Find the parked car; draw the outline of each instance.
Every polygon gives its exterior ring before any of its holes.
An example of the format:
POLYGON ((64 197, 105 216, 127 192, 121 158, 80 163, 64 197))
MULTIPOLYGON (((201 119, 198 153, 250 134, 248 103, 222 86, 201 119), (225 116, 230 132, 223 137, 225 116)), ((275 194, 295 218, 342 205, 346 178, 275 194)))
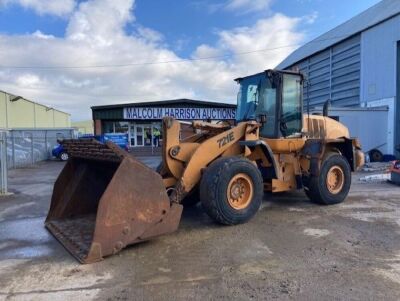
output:
POLYGON ((57 158, 61 160, 62 161, 67 161, 69 157, 68 153, 65 150, 62 144, 58 144, 53 148, 52 153, 52 155, 57 158))
MULTIPOLYGON (((122 134, 117 134, 111 133, 113 134, 93 135, 85 135, 80 137, 79 139, 95 139, 102 143, 106 143, 107 141, 111 141, 118 145, 118 146, 127 151, 129 151, 128 135, 126 134, 120 133, 122 134)), ((59 143, 53 148, 52 153, 52 155, 62 161, 64 161, 68 160, 69 156, 62 144, 63 143, 59 143)))

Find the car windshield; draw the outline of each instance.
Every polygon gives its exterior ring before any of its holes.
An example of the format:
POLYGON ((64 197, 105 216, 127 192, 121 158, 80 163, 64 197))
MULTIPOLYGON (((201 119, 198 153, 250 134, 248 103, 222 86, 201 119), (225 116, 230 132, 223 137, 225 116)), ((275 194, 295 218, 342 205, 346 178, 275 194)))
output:
POLYGON ((259 100, 262 80, 265 79, 265 73, 260 74, 245 78, 240 80, 240 89, 238 93, 237 100, 237 113, 236 117, 237 121, 239 121, 255 119, 255 113, 259 100))

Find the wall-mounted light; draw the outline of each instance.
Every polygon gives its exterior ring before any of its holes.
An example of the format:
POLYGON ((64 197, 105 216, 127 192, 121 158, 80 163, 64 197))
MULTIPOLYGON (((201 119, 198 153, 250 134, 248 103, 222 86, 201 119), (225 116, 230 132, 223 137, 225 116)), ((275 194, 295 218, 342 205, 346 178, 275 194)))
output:
POLYGON ((23 97, 19 96, 15 96, 11 98, 10 99, 11 102, 15 102, 21 99, 23 99, 23 97))

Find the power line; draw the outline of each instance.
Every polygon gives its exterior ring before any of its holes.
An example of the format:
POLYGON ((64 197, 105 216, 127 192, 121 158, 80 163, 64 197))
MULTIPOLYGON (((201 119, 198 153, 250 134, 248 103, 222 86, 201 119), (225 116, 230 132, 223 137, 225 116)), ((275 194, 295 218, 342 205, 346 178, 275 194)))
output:
MULTIPOLYGON (((202 61, 220 59, 238 56, 250 55, 252 54, 271 51, 297 46, 297 44, 293 44, 291 45, 287 45, 276 47, 242 52, 223 55, 198 58, 190 58, 184 59, 163 61, 130 63, 122 64, 98 65, 94 65, 60 66, 26 66, 4 65, 0 65, 0 68, 5 69, 28 69, 45 70, 68 69, 83 69, 106 68, 120 68, 140 66, 153 65, 167 64, 176 63, 181 63, 193 61, 202 61)), ((304 44, 305 45, 312 43, 323 42, 323 41, 332 40, 349 37, 351 35, 345 35, 322 39, 315 39, 304 44)))

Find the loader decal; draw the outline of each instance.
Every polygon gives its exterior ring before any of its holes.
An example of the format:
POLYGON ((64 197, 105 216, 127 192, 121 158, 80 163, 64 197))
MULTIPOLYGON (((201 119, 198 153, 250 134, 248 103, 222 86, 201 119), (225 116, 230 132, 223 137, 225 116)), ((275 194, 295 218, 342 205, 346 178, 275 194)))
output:
POLYGON ((224 146, 230 142, 234 140, 234 133, 233 131, 229 133, 224 137, 221 137, 223 138, 217 140, 217 142, 219 146, 219 148, 223 147, 224 146))

